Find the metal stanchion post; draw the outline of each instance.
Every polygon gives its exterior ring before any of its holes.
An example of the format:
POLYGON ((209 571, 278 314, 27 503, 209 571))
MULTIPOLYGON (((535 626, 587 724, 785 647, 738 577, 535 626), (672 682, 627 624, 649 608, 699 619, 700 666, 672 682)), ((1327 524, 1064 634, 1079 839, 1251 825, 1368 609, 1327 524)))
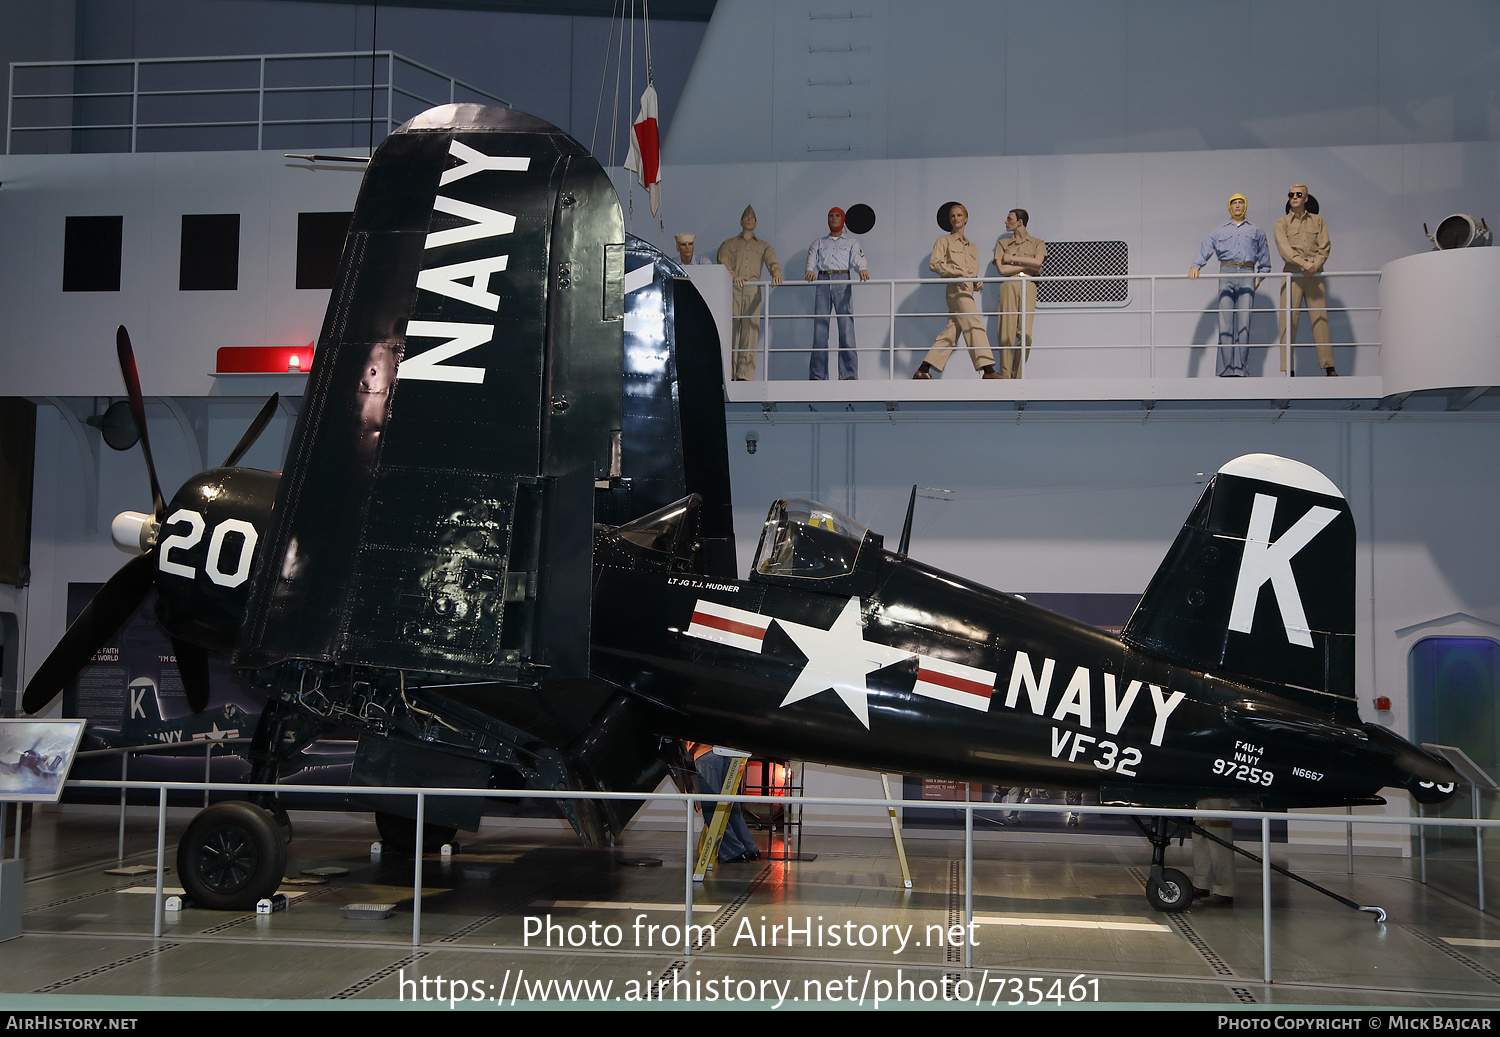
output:
POLYGON ((157 831, 155 892, 153 916, 153 937, 159 938, 162 934, 162 928, 164 905, 164 857, 167 799, 167 790, 164 786, 159 789, 158 818, 157 831))
MULTIPOLYGON (((1418 823, 1419 858, 1420 880, 1424 886, 1427 882, 1426 841, 1426 825, 1418 823)), ((1422 803, 1417 803, 1417 814, 1419 821, 1425 816, 1422 803)))
POLYGON ((1155 368, 1156 319, 1157 306, 1156 291, 1156 278, 1154 274, 1149 278, 1150 311, 1148 352, 1148 368, 1150 377, 1155 377, 1156 373, 1155 368))
MULTIPOLYGON (((685 910, 684 933, 687 933, 692 920, 693 898, 693 881, 695 861, 693 827, 693 798, 689 795, 684 795, 685 820, 685 863, 684 886, 685 910)), ((690 940, 685 936, 685 955, 691 954, 690 940)))
MULTIPOLYGON (((1353 864, 1353 827, 1351 821, 1345 825, 1346 831, 1346 863, 1347 873, 1351 875, 1354 873, 1353 864)), ((1346 814, 1352 816, 1352 806, 1346 808, 1346 814)))
MULTIPOLYGON (((773 323, 771 318, 769 305, 770 287, 764 284, 759 286, 762 294, 761 304, 761 313, 764 317, 765 331, 759 340, 764 344, 758 347, 761 352, 761 369, 763 373, 764 380, 769 381, 769 361, 771 330, 773 323)), ((731 327, 731 356, 735 329, 731 327)), ((755 319, 759 323, 762 318, 759 314, 755 319)), ((731 358, 731 368, 733 363, 731 358)))
POLYGON ((895 380, 894 367, 894 357, 896 346, 895 323, 895 282, 892 280, 888 282, 889 326, 888 373, 889 380, 895 380))
MULTIPOLYGON (((1485 910, 1485 829, 1475 825, 1475 877, 1479 884, 1479 909, 1485 910)), ((1479 820, 1479 785, 1470 785, 1475 795, 1475 822, 1479 820)), ((19 827, 15 839, 15 855, 21 856, 21 832, 19 827)))
POLYGON ((973 897, 973 807, 970 802, 965 808, 965 919, 964 942, 964 968, 972 968, 973 897))
POLYGON ((421 886, 424 844, 425 808, 425 794, 417 793, 416 818, 414 848, 414 887, 412 945, 417 947, 420 943, 420 927, 422 902, 421 895, 421 886))
POLYGON ((1262 893, 1263 901, 1263 959, 1264 981, 1268 984, 1272 983, 1271 914, 1271 893, 1270 836, 1270 816, 1262 816, 1261 821, 1262 893))
MULTIPOLYGON (((122 785, 120 792, 119 817, 117 847, 117 861, 123 862, 124 852, 128 790, 122 785)), ((120 779, 122 783, 128 780, 127 776, 129 753, 125 751, 121 751, 121 775, 120 779)))

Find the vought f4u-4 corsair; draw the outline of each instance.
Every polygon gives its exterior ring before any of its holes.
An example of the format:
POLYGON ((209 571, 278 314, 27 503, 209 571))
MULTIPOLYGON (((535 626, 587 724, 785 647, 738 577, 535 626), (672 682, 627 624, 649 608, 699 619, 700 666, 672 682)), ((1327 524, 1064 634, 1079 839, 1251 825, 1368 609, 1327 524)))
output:
MULTIPOLYGON (((1354 691, 1354 529, 1349 507, 1332 482, 1299 462, 1256 454, 1230 461, 1211 480, 1120 638, 885 549, 881 536, 813 501, 784 499, 771 507, 747 581, 739 579, 733 538, 719 345, 710 313, 677 264, 625 233, 617 196, 599 163, 561 130, 517 112, 450 104, 413 119, 384 141, 367 168, 283 476, 233 467, 259 429, 254 427, 222 467, 193 478, 165 503, 152 472, 154 514, 117 519, 116 534, 141 553, 110 580, 27 686, 25 708, 42 709, 154 583, 195 709, 208 701, 204 650, 222 651, 269 698, 252 746, 253 781, 272 783, 291 748, 334 723, 361 732, 354 780, 368 785, 652 792, 674 768, 684 739, 730 745, 771 757, 1005 784, 1095 791, 1102 802, 1156 809, 1227 796, 1268 807, 1377 803, 1384 786, 1433 802, 1451 795, 1459 776, 1444 762, 1358 715, 1354 691)), ((182 880, 198 904, 240 908, 275 890, 285 862, 280 803, 268 796, 210 806, 193 821, 178 850, 182 880)), ((586 844, 610 844, 638 808, 626 800, 580 799, 559 807, 586 844)), ((477 826, 476 800, 430 804, 428 819, 445 826, 477 826)), ((118 349, 149 465, 149 446, 131 349, 122 330, 118 349)), ((1181 882, 1162 877, 1160 839, 1153 865, 1154 903, 1183 906, 1181 882)))

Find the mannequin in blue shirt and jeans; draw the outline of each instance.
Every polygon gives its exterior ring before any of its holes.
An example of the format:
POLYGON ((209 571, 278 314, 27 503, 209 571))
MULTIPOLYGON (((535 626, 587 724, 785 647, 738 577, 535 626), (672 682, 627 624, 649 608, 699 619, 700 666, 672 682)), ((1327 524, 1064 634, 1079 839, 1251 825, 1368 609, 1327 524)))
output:
POLYGON ((1228 207, 1231 219, 1204 238, 1188 274, 1190 279, 1198 278, 1200 269, 1213 256, 1220 260, 1220 274, 1240 274, 1245 276, 1221 277, 1219 281, 1217 374, 1221 377, 1241 377, 1245 375, 1248 361, 1250 313, 1254 295, 1260 284, 1262 275, 1271 271, 1269 247, 1265 233, 1246 220, 1248 202, 1244 195, 1236 193, 1230 197, 1228 207))
MULTIPOLYGON (((839 379, 856 379, 858 375, 858 359, 851 309, 851 286, 819 283, 815 290, 814 313, 815 318, 813 350, 810 362, 810 379, 822 380, 827 378, 827 357, 830 311, 838 313, 839 344, 839 379)), ((866 260, 856 238, 844 230, 845 210, 834 206, 828 213, 829 234, 815 240, 809 248, 805 275, 808 282, 848 281, 852 271, 857 271, 862 281, 869 281, 866 260)))

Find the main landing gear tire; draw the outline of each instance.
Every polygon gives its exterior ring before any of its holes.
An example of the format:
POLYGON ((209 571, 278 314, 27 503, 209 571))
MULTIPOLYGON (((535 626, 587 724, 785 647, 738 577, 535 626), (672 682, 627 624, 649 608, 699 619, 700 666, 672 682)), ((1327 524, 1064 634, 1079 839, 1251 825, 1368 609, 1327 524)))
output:
POLYGON ((1146 886, 1146 897, 1152 908, 1160 911, 1173 912, 1184 910, 1190 906, 1193 898, 1193 887, 1187 875, 1176 869, 1163 869, 1161 883, 1154 878, 1148 878, 1146 886))
POLYGON ((276 891, 282 879, 286 863, 286 845, 283 832, 270 812, 243 800, 215 804, 200 812, 191 822, 178 847, 177 868, 189 899, 200 907, 221 910, 249 910, 276 891))
MULTIPOLYGON (((384 849, 392 853, 411 854, 416 850, 416 823, 414 819, 400 815, 376 811, 375 819, 384 849)), ((423 824, 423 852, 433 852, 446 843, 452 842, 458 829, 428 822, 423 824)))

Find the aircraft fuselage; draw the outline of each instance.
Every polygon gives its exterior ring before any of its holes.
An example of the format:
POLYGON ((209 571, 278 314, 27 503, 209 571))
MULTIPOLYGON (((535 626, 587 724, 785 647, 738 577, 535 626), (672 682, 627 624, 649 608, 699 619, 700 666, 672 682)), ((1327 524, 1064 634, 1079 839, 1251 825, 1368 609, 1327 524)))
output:
POLYGON ((1412 785, 1406 742, 1378 728, 1347 726, 1262 690, 1159 660, 1098 629, 902 557, 883 551, 867 593, 843 593, 748 581, 602 568, 596 586, 594 667, 597 674, 657 706, 664 733, 779 757, 866 768, 877 758, 883 770, 1016 785, 1098 790, 1102 799, 1189 806, 1202 796, 1241 798, 1278 806, 1377 801, 1380 787, 1412 785), (632 602, 629 609, 601 608, 603 602, 632 602))

